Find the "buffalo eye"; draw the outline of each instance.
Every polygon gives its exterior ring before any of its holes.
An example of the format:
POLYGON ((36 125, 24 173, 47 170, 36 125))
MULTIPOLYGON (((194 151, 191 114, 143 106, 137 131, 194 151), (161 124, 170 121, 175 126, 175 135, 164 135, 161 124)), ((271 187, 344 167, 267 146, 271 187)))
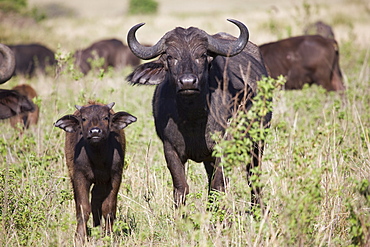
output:
POLYGON ((108 121, 109 119, 109 117, 104 117, 104 120, 108 121))
POLYGON ((86 120, 86 118, 82 118, 82 121, 85 122, 86 120))
POLYGON ((195 59, 197 63, 201 63, 202 62, 207 58, 207 54, 205 53, 203 53, 199 58, 195 59))
POLYGON ((169 63, 176 65, 177 63, 177 59, 169 55, 167 57, 168 64, 169 63))

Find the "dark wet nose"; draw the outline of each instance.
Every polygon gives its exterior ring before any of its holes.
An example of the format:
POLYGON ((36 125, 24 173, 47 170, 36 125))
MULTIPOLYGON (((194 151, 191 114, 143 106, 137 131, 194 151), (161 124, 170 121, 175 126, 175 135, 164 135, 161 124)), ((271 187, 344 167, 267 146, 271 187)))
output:
POLYGON ((197 78, 194 74, 184 74, 179 77, 179 82, 183 85, 183 89, 189 88, 190 89, 194 88, 194 87, 197 83, 198 79, 197 78))
POLYGON ((92 128, 89 130, 90 135, 91 134, 100 134, 102 131, 100 128, 96 127, 92 128))

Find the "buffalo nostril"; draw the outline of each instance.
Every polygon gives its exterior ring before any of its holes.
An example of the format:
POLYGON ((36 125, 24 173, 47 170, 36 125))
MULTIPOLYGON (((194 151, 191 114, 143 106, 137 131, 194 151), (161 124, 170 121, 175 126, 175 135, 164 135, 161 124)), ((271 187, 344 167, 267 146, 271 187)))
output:
POLYGON ((92 134, 96 133, 100 133, 103 131, 99 128, 92 128, 92 130, 91 128, 89 132, 92 134))
POLYGON ((197 81, 197 77, 194 75, 190 74, 188 75, 184 75, 180 76, 179 80, 181 84, 182 83, 184 85, 188 85, 195 84, 197 81))

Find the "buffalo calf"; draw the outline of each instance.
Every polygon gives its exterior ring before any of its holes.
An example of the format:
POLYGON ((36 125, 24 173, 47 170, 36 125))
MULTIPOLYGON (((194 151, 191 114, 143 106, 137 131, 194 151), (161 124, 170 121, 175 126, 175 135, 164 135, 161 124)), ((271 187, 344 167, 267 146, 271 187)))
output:
POLYGON ((77 110, 73 115, 66 115, 56 121, 55 126, 60 128, 66 131, 65 148, 66 161, 73 188, 76 210, 77 224, 76 237, 78 242, 85 241, 87 230, 87 222, 91 211, 93 218, 93 225, 97 226, 101 224, 101 217, 103 216, 105 220, 105 231, 108 233, 112 231, 113 223, 116 213, 118 191, 121 183, 125 152, 125 137, 123 129, 128 125, 136 121, 137 118, 123 111, 114 113, 112 109, 114 103, 104 105, 90 102, 87 106, 76 106, 77 110), (90 187, 95 184, 91 191, 92 196, 90 205, 89 200, 90 187))
MULTIPOLYGON (((39 115, 39 109, 37 105, 35 105, 35 110, 32 112, 24 112, 16 115, 10 118, 10 122, 12 127, 16 128, 20 124, 23 128, 28 129, 30 125, 36 125, 38 121, 39 115)), ((36 92, 30 85, 26 84, 21 84, 23 85, 17 85, 11 89, 16 91, 22 95, 26 96, 31 103, 33 99, 37 97, 37 93, 36 92)))

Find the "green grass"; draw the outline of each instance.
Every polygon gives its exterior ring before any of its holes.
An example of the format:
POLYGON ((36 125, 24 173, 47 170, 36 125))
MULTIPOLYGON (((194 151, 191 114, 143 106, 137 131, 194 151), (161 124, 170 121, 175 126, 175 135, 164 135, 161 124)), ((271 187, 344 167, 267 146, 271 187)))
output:
MULTIPOLYGON (((370 235, 368 208, 370 207, 368 179, 370 172, 370 115, 369 42, 365 43, 360 31, 363 26, 364 20, 370 21, 364 14, 345 16, 342 7, 330 8, 323 6, 318 9, 320 14, 330 13, 327 18, 335 21, 334 31, 339 38, 342 69, 345 75, 347 90, 345 94, 327 93, 317 86, 298 91, 281 91, 275 93, 272 127, 266 146, 262 170, 263 200, 268 210, 254 217, 247 213, 249 206, 249 190, 246 183, 244 167, 235 167, 228 191, 223 200, 226 211, 207 212, 207 180, 203 165, 191 161, 187 166, 187 176, 190 187, 190 193, 186 206, 180 212, 173 209, 172 196, 172 180, 166 167, 161 143, 155 133, 151 104, 154 87, 144 86, 129 86, 124 79, 131 69, 100 75, 93 74, 80 78, 69 71, 54 77, 49 76, 30 79, 14 78, 1 87, 8 88, 20 83, 29 83, 39 92, 40 117, 39 124, 21 135, 5 121, 1 122, 0 147, 0 246, 72 246, 76 223, 73 196, 64 157, 64 132, 52 125, 59 117, 73 112, 75 103, 81 105, 91 98, 106 103, 117 102, 113 109, 126 111, 136 116, 138 121, 126 128, 127 143, 126 164, 118 200, 119 205, 114 233, 111 237, 101 237, 100 228, 93 228, 90 219, 91 239, 87 246, 349 246, 358 244, 370 235), (352 38, 347 38, 347 25, 342 29, 341 23, 350 23, 352 38)), ((154 43, 167 31, 176 26, 194 25, 205 29, 211 33, 221 31, 236 32, 224 19, 231 16, 246 22, 251 31, 251 41, 267 42, 286 35, 288 31, 298 35, 297 23, 291 23, 290 15, 296 15, 296 10, 292 6, 293 13, 280 12, 275 16, 270 16, 267 10, 269 3, 264 1, 256 7, 262 17, 251 20, 242 14, 242 8, 231 13, 219 9, 216 19, 210 21, 208 16, 196 16, 188 11, 179 17, 167 13, 176 7, 167 1, 158 1, 161 15, 148 17, 130 16, 123 24, 122 17, 86 19, 50 19, 25 29, 17 28, 8 23, 1 23, 4 33, 0 42, 43 41, 56 51, 59 45, 62 54, 84 46, 102 37, 118 37, 124 40, 129 27, 143 21, 148 23, 138 35, 140 41, 154 43), (282 28, 278 33, 267 26, 275 19, 282 28)), ((254 15, 246 4, 244 12, 254 15)), ((363 2, 359 1, 358 6, 363 6, 363 2)), ((201 11, 207 12, 202 5, 201 11)), ((210 11, 215 11, 214 5, 210 11)))

